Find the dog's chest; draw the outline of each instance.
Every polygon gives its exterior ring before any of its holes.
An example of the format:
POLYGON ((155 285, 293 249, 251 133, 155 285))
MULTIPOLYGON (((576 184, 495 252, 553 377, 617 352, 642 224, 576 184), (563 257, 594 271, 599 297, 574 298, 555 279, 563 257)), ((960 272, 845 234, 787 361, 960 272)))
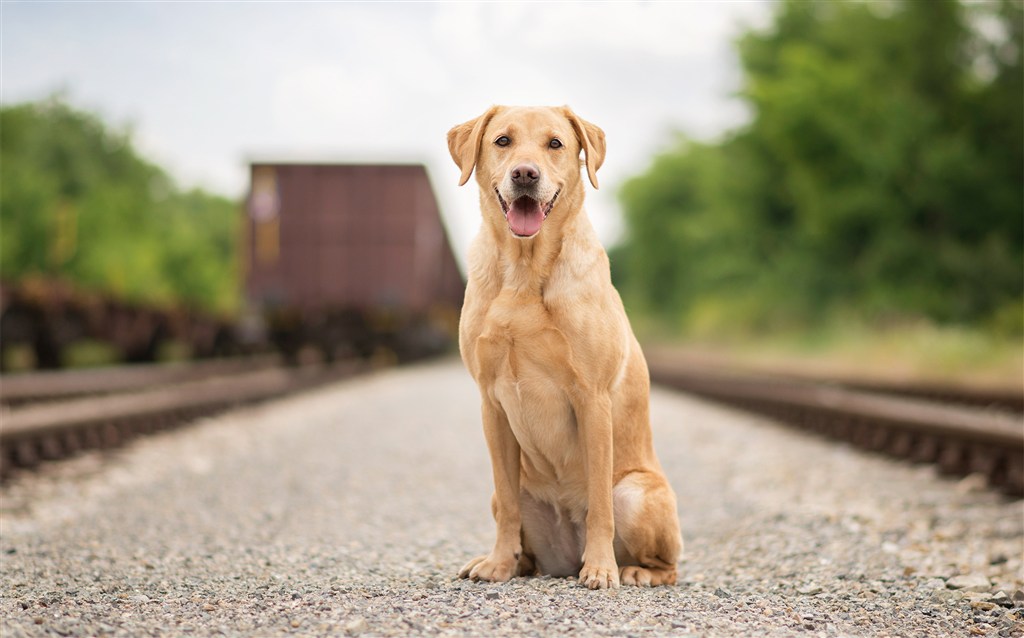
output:
POLYGON ((558 384, 572 381, 565 377, 570 356, 569 345, 554 316, 539 296, 519 294, 514 291, 502 291, 491 302, 474 338, 475 354, 479 380, 485 383, 500 377, 513 382, 541 377, 558 384))
POLYGON ((539 301, 508 294, 499 296, 492 303, 475 341, 475 353, 478 381, 490 398, 500 404, 523 451, 539 470, 561 475, 572 461, 576 447, 576 421, 566 393, 573 382, 568 342, 554 321, 550 311, 539 301))

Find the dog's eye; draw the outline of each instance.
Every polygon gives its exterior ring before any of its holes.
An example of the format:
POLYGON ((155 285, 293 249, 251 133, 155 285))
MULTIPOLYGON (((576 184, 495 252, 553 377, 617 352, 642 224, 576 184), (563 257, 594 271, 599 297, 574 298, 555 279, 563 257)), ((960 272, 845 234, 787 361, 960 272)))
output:
POLYGON ((549 147, 553 149, 558 149, 562 147, 563 143, 557 138, 553 138, 549 143, 549 147))
POLYGON ((505 147, 509 145, 511 141, 509 137, 503 135, 497 138, 494 143, 501 147, 505 147))

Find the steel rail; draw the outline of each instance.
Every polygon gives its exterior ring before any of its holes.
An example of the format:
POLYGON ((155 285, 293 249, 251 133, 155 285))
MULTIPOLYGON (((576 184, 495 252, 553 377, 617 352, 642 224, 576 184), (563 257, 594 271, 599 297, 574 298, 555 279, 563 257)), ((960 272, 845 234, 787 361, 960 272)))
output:
POLYGON ((42 401, 50 401, 72 397, 123 392, 149 387, 197 380, 255 370, 268 369, 281 364, 278 355, 260 355, 256 356, 189 362, 129 365, 99 368, 0 374, 0 403, 13 406, 42 401))
POLYGON ((138 435, 174 427, 201 416, 239 405, 264 400, 354 375, 367 369, 368 365, 362 362, 346 362, 330 366, 280 367, 159 387, 141 391, 80 398, 3 410, 0 414, 0 478, 8 478, 15 468, 33 468, 43 461, 64 458, 84 449, 114 447, 138 435))
POLYGON ((652 382, 776 418, 786 423, 831 437, 846 440, 860 447, 919 462, 936 463, 943 472, 953 474, 982 473, 991 486, 1014 495, 1024 495, 1024 421, 1019 415, 990 409, 984 410, 881 394, 763 374, 740 373, 688 368, 657 361, 650 368, 652 382))

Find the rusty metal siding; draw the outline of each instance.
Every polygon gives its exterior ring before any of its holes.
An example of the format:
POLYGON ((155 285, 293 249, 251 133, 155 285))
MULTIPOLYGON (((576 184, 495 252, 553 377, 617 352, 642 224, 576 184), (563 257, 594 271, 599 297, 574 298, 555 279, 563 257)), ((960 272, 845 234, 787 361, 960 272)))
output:
POLYGON ((306 311, 346 307, 389 307, 420 312, 440 303, 460 306, 464 285, 449 244, 425 169, 416 165, 345 165, 253 164, 253 180, 243 236, 247 252, 246 289, 250 301, 259 307, 290 307, 306 311), (256 190, 269 191, 271 183, 277 194, 276 216, 254 204, 256 190))

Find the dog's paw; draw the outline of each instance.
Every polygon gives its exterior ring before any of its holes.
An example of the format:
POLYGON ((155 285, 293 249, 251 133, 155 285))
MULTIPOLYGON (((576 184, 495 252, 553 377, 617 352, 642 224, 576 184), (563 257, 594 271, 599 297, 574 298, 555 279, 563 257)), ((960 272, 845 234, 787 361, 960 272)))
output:
POLYGON ((675 584, 677 576, 675 569, 651 568, 647 568, 639 566, 623 566, 620 571, 620 578, 622 585, 627 585, 647 587, 662 585, 671 585, 675 584))
POLYGON ((650 571, 642 567, 634 566, 626 566, 621 568, 620 573, 620 580, 622 585, 633 586, 638 586, 649 587, 652 583, 652 576, 650 571))
POLYGON ((618 567, 613 562, 609 565, 593 564, 586 563, 581 570, 579 576, 579 584, 583 585, 591 589, 598 589, 619 588, 620 584, 618 567))
POLYGON ((475 581, 504 582, 509 580, 516 574, 517 560, 512 557, 506 560, 495 560, 489 555, 483 555, 475 558, 468 562, 459 572, 459 578, 468 578, 475 581))

